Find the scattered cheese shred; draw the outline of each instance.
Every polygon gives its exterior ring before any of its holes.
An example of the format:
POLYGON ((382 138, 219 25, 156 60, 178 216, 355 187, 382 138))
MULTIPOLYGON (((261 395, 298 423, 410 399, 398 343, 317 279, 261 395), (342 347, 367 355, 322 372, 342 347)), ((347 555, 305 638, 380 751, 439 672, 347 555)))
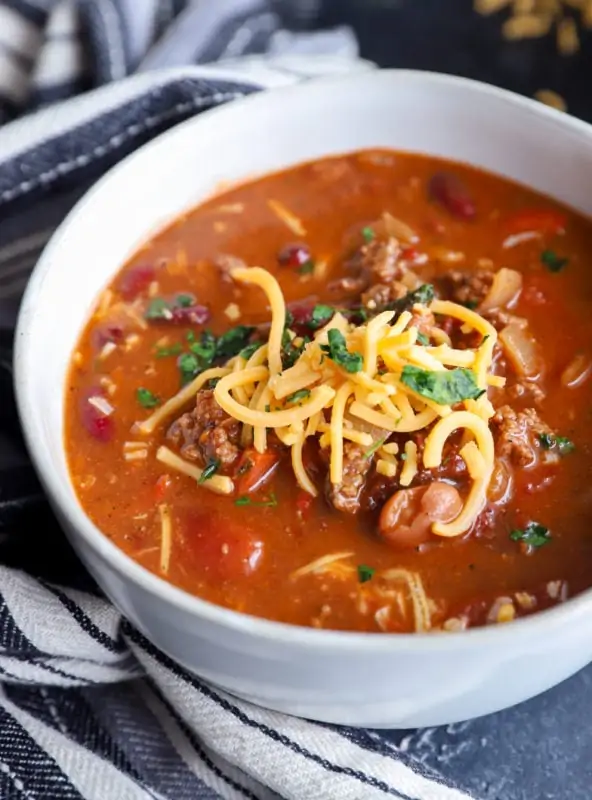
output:
POLYGON ((160 563, 160 568, 163 573, 167 575, 169 568, 172 546, 172 521, 169 506, 162 503, 159 507, 159 512, 161 527, 160 563))

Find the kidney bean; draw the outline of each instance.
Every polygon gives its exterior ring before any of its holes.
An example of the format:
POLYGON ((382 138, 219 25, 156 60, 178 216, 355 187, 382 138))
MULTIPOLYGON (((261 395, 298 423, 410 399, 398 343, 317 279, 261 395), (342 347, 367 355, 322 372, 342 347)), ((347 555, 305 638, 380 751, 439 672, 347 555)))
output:
POLYGON ((471 220, 475 218, 476 212, 476 206, 464 182, 453 173, 442 172, 434 174, 428 183, 428 196, 440 205, 456 218, 464 220, 471 220))
POLYGON ((106 442, 110 441, 114 433, 114 422, 111 416, 105 415, 89 401, 91 397, 106 397, 101 387, 91 387, 83 393, 80 399, 79 407, 81 423, 87 432, 95 439, 102 442, 106 442))
POLYGON ((282 266, 294 268, 299 268, 311 261, 311 253, 309 247, 303 243, 292 243, 283 247, 279 252, 277 256, 278 263, 282 266))
MULTIPOLYGON (((209 321, 210 317, 210 310, 207 306, 197 304, 189 306, 179 306, 171 309, 172 317, 170 321, 177 324, 185 324, 202 325, 209 321)), ((162 322, 167 320, 158 320, 162 322)))
POLYGON ((125 301, 131 301, 144 291, 155 278, 156 274, 156 270, 153 266, 145 265, 139 265, 124 272, 121 277, 117 288, 125 301))

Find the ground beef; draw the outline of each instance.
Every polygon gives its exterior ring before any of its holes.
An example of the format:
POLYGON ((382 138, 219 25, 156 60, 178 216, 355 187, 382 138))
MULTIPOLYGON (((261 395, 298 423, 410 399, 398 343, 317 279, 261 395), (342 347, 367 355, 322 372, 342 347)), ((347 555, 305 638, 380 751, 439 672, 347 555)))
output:
MULTIPOLYGON (((522 467, 532 466, 538 459, 541 452, 539 437, 544 434, 554 435, 552 430, 541 420, 534 408, 528 408, 523 411, 517 411, 506 405, 499 408, 491 421, 496 442, 496 452, 499 457, 507 457, 516 465, 522 467)), ((545 453, 545 460, 549 460, 551 453, 545 453)))
POLYGON ((421 334, 429 335, 430 331, 436 326, 435 317, 431 311, 422 311, 414 308, 411 309, 412 319, 409 324, 409 327, 416 327, 421 334))
POLYGON ((219 460, 222 471, 232 465, 240 454, 239 442, 240 432, 240 424, 229 416, 218 404, 211 389, 203 389, 196 394, 196 407, 173 422, 167 433, 167 438, 180 452, 184 458, 204 465, 214 460, 219 460))
POLYGON ((361 270, 369 275, 371 279, 388 285, 402 276, 403 271, 399 263, 401 249, 397 239, 391 237, 384 241, 375 239, 362 247, 360 253, 360 262, 361 270))
POLYGON ((498 331, 500 331, 509 324, 517 324, 524 328, 527 324, 527 321, 523 318, 502 309, 492 309, 492 310, 484 312, 483 315, 498 331))
POLYGON ((477 306, 481 303, 488 293, 493 281, 495 273, 491 270, 478 270, 467 272, 459 270, 453 270, 447 274, 445 279, 450 299, 460 304, 471 306, 477 306))
POLYGON ((230 273, 235 269, 248 267, 247 266, 246 262, 239 258, 231 255, 220 255, 215 259, 214 263, 220 274, 221 280, 225 282, 232 283, 232 278, 230 273))
POLYGON ((374 310, 384 306, 405 296, 409 290, 405 285, 395 280, 392 284, 388 284, 378 283, 370 286, 362 295, 362 305, 367 308, 374 310))
POLYGON ((364 456, 365 451, 361 446, 351 442, 344 442, 342 483, 335 485, 330 483, 328 478, 326 492, 329 502, 339 511, 355 515, 361 508, 361 497, 373 460, 364 456))
POLYGON ((546 393, 543 388, 534 382, 525 381, 523 382, 517 382, 511 385, 507 385, 504 389, 505 394, 512 399, 519 400, 537 405, 541 403, 546 398, 546 393))

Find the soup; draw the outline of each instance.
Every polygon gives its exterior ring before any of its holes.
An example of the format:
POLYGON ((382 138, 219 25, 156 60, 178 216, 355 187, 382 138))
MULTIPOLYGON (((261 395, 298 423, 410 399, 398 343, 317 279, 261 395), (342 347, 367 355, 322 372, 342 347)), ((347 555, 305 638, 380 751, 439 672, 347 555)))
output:
POLYGON ((193 594, 237 611, 299 625, 371 632, 454 631, 477 625, 502 623, 561 602, 592 585, 591 553, 592 332, 587 254, 592 252, 591 222, 521 186, 467 166, 425 156, 374 150, 308 163, 226 191, 188 213, 150 241, 130 260, 103 293, 72 357, 67 388, 65 442, 72 482, 86 514, 113 542, 144 567, 193 594))

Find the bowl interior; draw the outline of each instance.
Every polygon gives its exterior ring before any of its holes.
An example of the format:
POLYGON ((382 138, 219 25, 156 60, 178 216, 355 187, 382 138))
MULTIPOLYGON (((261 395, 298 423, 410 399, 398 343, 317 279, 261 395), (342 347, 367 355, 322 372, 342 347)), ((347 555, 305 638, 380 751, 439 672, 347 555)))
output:
POLYGON ((216 110, 182 124, 137 152, 112 171, 79 203, 48 246, 29 285, 21 312, 15 362, 18 401, 29 444, 50 495, 78 527, 99 539, 80 508, 69 479, 63 444, 63 388, 71 352, 100 290, 138 246, 170 220, 213 193, 225 183, 234 183, 316 157, 370 147, 385 147, 426 153, 471 163, 523 183, 559 199, 585 214, 592 214, 592 129, 576 120, 494 88, 459 79, 402 71, 381 71, 316 82, 261 94, 216 110))

